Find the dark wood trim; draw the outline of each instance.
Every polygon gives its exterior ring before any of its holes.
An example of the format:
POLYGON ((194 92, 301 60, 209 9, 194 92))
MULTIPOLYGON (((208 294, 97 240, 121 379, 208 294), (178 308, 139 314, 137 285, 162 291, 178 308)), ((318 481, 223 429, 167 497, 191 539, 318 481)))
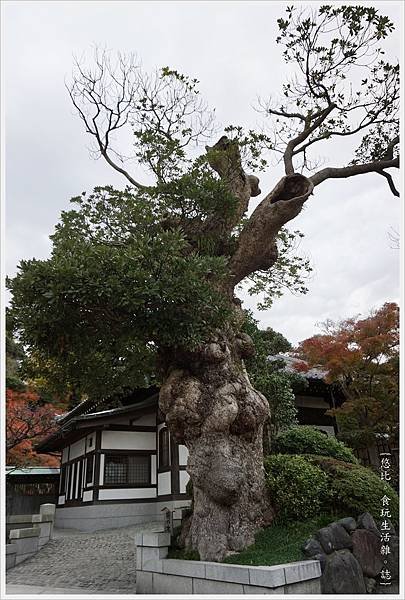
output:
POLYGON ((65 507, 82 506, 83 504, 84 503, 80 500, 69 500, 65 501, 65 504, 61 505, 56 505, 59 507, 65 507))
POLYGON ((179 450, 177 442, 174 439, 170 434, 170 443, 171 465, 171 489, 172 495, 176 495, 180 493, 180 488, 179 465, 179 450))
POLYGON ((82 501, 83 493, 83 477, 84 459, 85 461, 84 456, 80 459, 79 463, 78 480, 78 490, 77 494, 80 501, 82 501))
POLYGON ((122 504, 128 504, 151 503, 155 503, 160 501, 160 497, 143 498, 129 499, 107 500, 101 500, 99 499, 95 500, 93 495, 93 500, 85 502, 67 502, 64 504, 57 505, 57 508, 62 508, 67 507, 78 506, 82 507, 87 506, 99 505, 122 504))
POLYGON ((183 493, 181 494, 170 494, 149 498, 124 499, 112 500, 101 500, 99 499, 95 500, 93 494, 93 500, 85 502, 67 502, 64 504, 57 505, 57 508, 80 506, 80 507, 98 505, 128 504, 156 503, 172 501, 192 500, 187 494, 183 493))
POLYGON ((82 460, 88 457, 89 456, 94 455, 96 451, 92 451, 87 454, 80 455, 80 456, 62 464, 61 466, 67 466, 72 464, 80 460, 82 460))
POLYGON ((120 485, 115 484, 111 485, 105 484, 99 486, 100 491, 101 490, 106 489, 112 490, 110 489, 143 489, 156 488, 157 486, 158 485, 154 484, 148 483, 150 484, 144 484, 140 485, 134 484, 118 484, 120 485))
POLYGON ((78 430, 85 428, 95 429, 105 425, 109 425, 111 421, 122 417, 126 418, 130 421, 138 419, 143 416, 149 414, 154 414, 156 411, 156 405, 149 405, 141 408, 134 406, 130 409, 126 410, 122 410, 122 412, 114 415, 107 415, 81 420, 83 421, 78 420, 75 425, 78 430))
POLYGON ((101 431, 96 431, 95 448, 95 464, 94 468, 93 489, 93 501, 97 501, 99 497, 100 473, 101 449, 101 431))
POLYGON ((156 500, 159 502, 163 501, 178 500, 191 500, 191 498, 185 493, 181 493, 177 494, 169 494, 158 496, 156 500))
POLYGON ((116 449, 112 449, 104 448, 99 452, 102 454, 109 454, 130 455, 156 455, 156 450, 132 450, 116 449))
POLYGON ((171 470, 171 466, 165 466, 167 467, 160 468, 157 470, 158 474, 163 473, 170 472, 171 470))
POLYGON ((106 425, 105 428, 107 430, 120 431, 127 432, 125 431, 134 432, 149 432, 154 433, 156 429, 154 426, 144 426, 138 425, 140 426, 134 425, 125 426, 112 424, 110 425, 106 425))

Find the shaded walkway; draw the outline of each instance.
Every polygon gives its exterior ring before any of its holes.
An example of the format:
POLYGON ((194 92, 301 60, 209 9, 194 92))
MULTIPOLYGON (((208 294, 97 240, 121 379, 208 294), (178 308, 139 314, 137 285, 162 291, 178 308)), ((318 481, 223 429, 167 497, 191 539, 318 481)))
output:
MULTIPOLYGON (((110 593, 135 594, 136 564, 136 556, 134 538, 136 532, 159 527, 161 523, 154 522, 135 526, 89 533, 83 533, 71 530, 55 530, 53 539, 33 557, 8 571, 6 583, 15 586, 29 586, 45 588, 68 588, 70 593, 79 593, 70 590, 75 588, 87 593, 110 593)), ((6 593, 25 593, 16 591, 10 587, 6 593)), ((39 593, 33 589, 32 594, 39 593)))

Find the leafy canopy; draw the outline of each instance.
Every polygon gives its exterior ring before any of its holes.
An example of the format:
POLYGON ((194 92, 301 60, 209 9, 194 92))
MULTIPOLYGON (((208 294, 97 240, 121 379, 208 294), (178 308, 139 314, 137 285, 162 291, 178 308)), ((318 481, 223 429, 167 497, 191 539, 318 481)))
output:
POLYGON ((321 366, 327 371, 327 382, 336 382, 341 386, 346 399, 342 406, 329 412, 337 417, 342 436, 351 447, 366 447, 375 440, 375 434, 386 434, 396 439, 398 434, 399 408, 399 307, 394 303, 385 303, 382 307, 371 312, 367 318, 352 318, 336 323, 329 321, 324 324, 324 333, 300 342, 297 353, 309 366, 321 366))
POLYGON ((286 286, 296 292, 307 292, 303 275, 311 269, 307 260, 296 257, 294 243, 301 234, 281 228, 298 213, 288 211, 280 221, 278 206, 266 215, 267 227, 257 227, 257 214, 245 222, 250 197, 260 194, 257 178, 243 171, 266 168, 268 150, 283 157, 286 174, 313 169, 309 156, 309 147, 326 139, 359 134, 363 136, 350 168, 323 169, 311 177, 311 185, 317 185, 329 177, 344 177, 372 171, 385 175, 394 193, 398 193, 387 169, 397 166, 399 81, 398 65, 385 62, 379 42, 391 32, 393 24, 371 7, 322 6, 315 10, 288 8, 286 19, 279 19, 279 43, 284 44, 284 60, 295 67, 296 76, 285 84, 281 102, 275 108, 270 100, 264 109, 275 125, 271 134, 245 130, 237 124, 225 127, 228 142, 225 155, 216 155, 218 143, 201 154, 201 145, 215 134, 214 113, 201 97, 197 81, 167 66, 148 75, 132 57, 119 54, 114 62, 111 52, 96 50, 91 67, 76 60, 72 83, 67 88, 73 104, 95 146, 94 152, 125 178, 131 187, 118 191, 106 185, 73 199, 76 209, 63 213, 54 235, 52 255, 47 261, 21 261, 18 274, 9 284, 13 296, 11 312, 14 328, 29 354, 27 372, 52 377, 54 382, 85 394, 100 395, 151 383, 156 376, 156 357, 160 348, 196 347, 219 327, 233 327, 229 265, 239 251, 253 246, 257 252, 240 273, 249 274, 252 293, 263 293, 262 307, 267 308, 286 286), (127 157, 115 146, 122 128, 129 128, 134 147, 127 157), (148 173, 150 185, 140 184, 125 168, 131 158, 148 173), (360 157, 382 160, 374 166, 356 165, 360 157), (270 239, 260 239, 260 231, 271 231, 270 239))
POLYGON ((61 221, 52 237, 53 247, 51 258, 44 261, 22 261, 19 274, 9 283, 13 294, 12 315, 21 332, 21 340, 40 363, 55 362, 63 366, 61 375, 84 393, 103 393, 125 387, 144 386, 155 371, 154 360, 157 347, 199 344, 208 332, 219 326, 229 317, 230 311, 223 296, 216 288, 226 275, 224 257, 192 251, 184 233, 177 227, 166 227, 163 219, 158 221, 157 214, 166 210, 165 197, 161 204, 153 200, 157 190, 135 194, 128 190, 118 191, 107 188, 96 188, 92 194, 73 199, 80 209, 63 213, 61 221))
MULTIPOLYGON (((120 116, 132 122, 136 157, 155 177, 154 185, 145 186, 135 183, 121 191, 105 185, 72 199, 75 208, 63 213, 52 237, 53 247, 49 260, 22 260, 17 276, 7 282, 12 293, 11 317, 15 331, 26 348, 25 372, 31 377, 43 377, 62 395, 70 390, 78 397, 82 395, 101 396, 158 383, 157 355, 159 350, 167 348, 195 348, 219 328, 234 326, 233 310, 227 290, 228 262, 234 250, 238 231, 235 215, 238 202, 227 183, 208 165, 216 152, 212 149, 194 159, 187 151, 188 145, 205 135, 211 119, 200 99, 197 82, 166 67, 149 79, 143 74, 137 79, 136 68, 130 66, 124 86, 132 85, 131 118, 127 112, 120 116)), ((281 264, 271 292, 284 284, 282 272, 288 273, 295 259, 284 240, 285 232, 280 238, 281 264)), ((104 56, 102 77, 106 77, 97 97, 109 101, 116 80, 109 58, 104 56)), ((287 276, 292 284, 299 280, 301 270, 297 267, 287 276)), ((121 122, 110 113, 112 128, 119 128, 121 122)), ((79 103, 78 88, 71 89, 75 103, 79 103)))
POLYGON ((298 374, 289 372, 284 369, 285 365, 284 360, 269 360, 269 358, 291 350, 291 345, 283 335, 270 328, 264 330, 258 329, 258 323, 253 317, 249 311, 242 329, 250 335, 255 345, 256 352, 253 357, 246 359, 245 364, 251 381, 255 388, 267 397, 270 407, 270 416, 266 428, 268 434, 265 438, 265 445, 270 445, 276 434, 288 427, 297 423, 297 409, 295 405, 295 389, 306 385, 306 380, 298 374))

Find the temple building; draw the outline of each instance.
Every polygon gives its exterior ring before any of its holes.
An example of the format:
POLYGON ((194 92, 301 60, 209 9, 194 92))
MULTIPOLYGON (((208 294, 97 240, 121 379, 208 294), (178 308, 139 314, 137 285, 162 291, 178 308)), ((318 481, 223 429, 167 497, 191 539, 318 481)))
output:
MULTIPOLYGON (((158 406, 158 388, 150 388, 107 400, 92 401, 86 400, 58 419, 58 430, 36 447, 37 452, 59 454, 61 458, 59 488, 55 522, 57 527, 91 531, 125 526, 164 518, 164 508, 171 511, 188 506, 190 501, 186 488, 189 477, 186 469, 188 453, 186 446, 177 443, 170 434, 158 406)), ((323 373, 312 370, 303 374, 307 383, 296 395, 299 424, 313 425, 330 435, 336 435, 336 424, 333 418, 324 413, 334 406, 337 400, 331 387, 323 382, 323 373)), ((294 368, 292 359, 284 355, 268 358, 276 360, 284 359, 287 371, 294 368)))
POLYGON ((121 406, 97 411, 97 405, 102 403, 85 401, 58 420, 58 431, 37 446, 37 451, 43 453, 60 453, 61 465, 58 498, 55 523, 57 527, 91 531, 125 526, 163 518, 163 509, 167 508, 171 510, 186 507, 190 501, 185 489, 189 477, 186 470, 188 452, 186 447, 176 443, 160 415, 157 390, 151 388, 147 393, 144 389, 119 400, 121 406))

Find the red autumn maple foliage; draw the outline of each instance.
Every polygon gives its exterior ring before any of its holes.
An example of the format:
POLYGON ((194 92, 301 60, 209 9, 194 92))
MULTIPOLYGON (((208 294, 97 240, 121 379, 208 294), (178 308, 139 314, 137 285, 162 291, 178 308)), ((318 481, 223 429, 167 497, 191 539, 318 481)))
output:
POLYGON ((52 466, 59 466, 59 459, 55 457, 36 453, 33 446, 56 429, 55 417, 62 411, 49 403, 41 404, 39 395, 32 390, 18 391, 6 389, 6 438, 7 464, 19 466, 35 465, 52 466))
POLYGON ((366 319, 352 318, 336 323, 328 320, 324 325, 324 333, 305 340, 299 344, 296 355, 307 363, 309 367, 317 366, 326 371, 325 381, 329 383, 338 383, 343 391, 346 399, 342 406, 329 412, 337 417, 344 429, 352 431, 348 440, 353 446, 357 436, 357 441, 370 442, 376 433, 388 434, 392 438, 398 436, 399 364, 399 306, 395 303, 385 303, 380 309, 373 311, 366 319))

